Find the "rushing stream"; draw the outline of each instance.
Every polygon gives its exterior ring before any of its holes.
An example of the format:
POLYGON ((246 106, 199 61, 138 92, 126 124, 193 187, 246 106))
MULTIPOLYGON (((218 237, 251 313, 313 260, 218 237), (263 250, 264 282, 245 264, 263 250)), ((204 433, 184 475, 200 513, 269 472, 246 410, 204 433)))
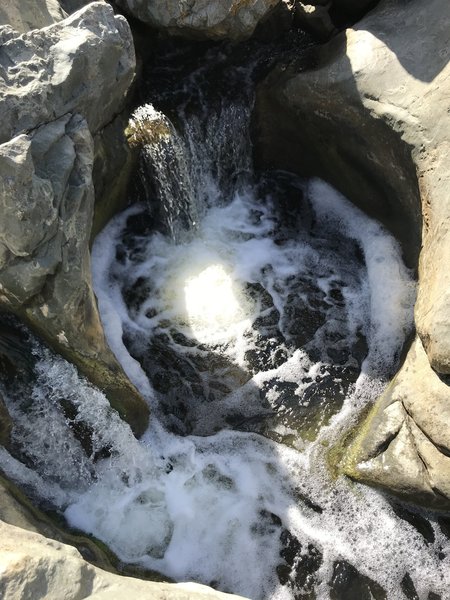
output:
POLYGON ((122 560, 156 570, 176 580, 193 580, 257 600, 449 598, 450 544, 438 519, 415 509, 402 507, 378 492, 330 473, 329 451, 355 422, 361 410, 378 396, 394 372, 411 329, 415 287, 395 239, 322 181, 303 181, 287 173, 253 173, 249 130, 252 90, 250 69, 232 66, 240 94, 208 96, 206 66, 178 82, 176 107, 172 95, 166 115, 162 114, 168 91, 147 95, 158 107, 144 103, 135 113, 134 126, 148 142, 142 153, 140 202, 115 218, 98 237, 92 252, 94 284, 108 341, 127 373, 152 406, 151 426, 139 442, 111 408, 103 395, 78 376, 76 369, 34 342, 35 380, 20 387, 5 386, 4 393, 15 424, 13 436, 14 457, 0 449, 2 469, 36 498, 63 513, 70 525, 101 538, 122 560))

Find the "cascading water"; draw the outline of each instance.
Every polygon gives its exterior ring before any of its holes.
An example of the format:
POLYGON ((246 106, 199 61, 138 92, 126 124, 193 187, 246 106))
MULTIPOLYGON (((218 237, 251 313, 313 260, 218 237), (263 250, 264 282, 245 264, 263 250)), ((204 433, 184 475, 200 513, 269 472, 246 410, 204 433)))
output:
POLYGON ((139 442, 109 406, 104 396, 79 377, 73 367, 35 344, 35 379, 30 386, 3 389, 14 424, 13 455, 0 449, 3 470, 36 497, 62 511, 70 525, 100 537, 123 561, 140 564, 177 580, 194 580, 255 599, 386 599, 447 597, 450 543, 433 517, 395 504, 376 491, 329 473, 328 451, 355 422, 361 409, 380 394, 392 373, 412 323, 414 283, 402 262, 398 245, 381 226, 370 220, 322 181, 303 182, 285 172, 256 176, 251 170, 248 99, 207 103, 198 79, 192 78, 200 100, 194 108, 183 101, 176 115, 177 129, 164 114, 147 104, 136 111, 134 126, 147 142, 141 163, 142 182, 151 186, 147 205, 136 205, 114 219, 96 240, 93 252, 93 273, 100 310, 110 346, 152 407, 151 427, 139 442))

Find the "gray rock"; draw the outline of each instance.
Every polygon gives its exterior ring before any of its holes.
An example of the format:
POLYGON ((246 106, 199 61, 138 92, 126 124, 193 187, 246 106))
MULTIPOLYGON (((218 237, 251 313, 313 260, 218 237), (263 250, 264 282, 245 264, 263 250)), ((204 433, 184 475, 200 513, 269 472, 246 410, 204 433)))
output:
POLYGON ((112 8, 104 2, 94 2, 61 22, 44 29, 27 33, 20 36, 9 27, 0 27, 0 143, 6 142, 20 133, 26 133, 42 124, 56 119, 70 112, 77 112, 86 119, 91 133, 95 133, 108 124, 123 108, 124 98, 134 76, 135 60, 132 38, 128 23, 122 16, 114 16, 112 8))
POLYGON ((208 39, 230 39, 236 41, 248 38, 253 32, 260 21, 278 4, 281 0, 193 0, 189 2, 181 2, 177 0, 121 0, 117 2, 128 12, 138 19, 145 23, 167 31, 172 34, 188 37, 208 39))
POLYGON ((154 600, 239 600, 240 597, 221 593, 205 586, 192 583, 174 584, 152 582, 116 575, 95 567, 83 560, 80 554, 75 548, 47 538, 39 534, 0 522, 0 570, 2 574, 0 581, 0 597, 4 600, 16 600, 20 598, 27 598, 53 600, 78 600, 82 598, 91 598, 97 600, 122 600, 128 598, 138 599, 150 598, 154 600))
POLYGON ((94 145, 93 134, 103 135, 121 108, 134 71, 134 52, 129 26, 122 17, 114 17, 111 7, 97 1, 58 24, 20 36, 8 27, 0 31, 5 43, 0 49, 0 62, 3 78, 0 82, 0 135, 3 142, 0 149, 0 302, 26 322, 54 348, 78 366, 91 381, 105 391, 112 404, 131 425, 137 435, 144 431, 148 421, 148 406, 128 380, 106 344, 91 283, 89 245, 95 201, 93 179, 94 145))
POLYGON ((61 20, 67 16, 57 0, 20 0, 20 3, 16 0, 3 0, 0 9, 0 26, 9 24, 15 30, 22 33, 33 29, 37 29, 48 26, 61 20))
MULTIPOLYGON (((429 388, 427 403, 441 406, 434 383, 438 377, 445 397, 447 385, 434 371, 444 376, 450 373, 450 210, 449 204, 450 172, 448 162, 450 131, 448 104, 450 73, 450 6, 446 0, 431 0, 425 4, 417 0, 406 3, 384 0, 358 24, 292 64, 279 66, 260 87, 256 107, 257 153, 260 165, 290 170, 305 176, 318 176, 328 181, 369 214, 381 220, 402 241, 405 259, 411 267, 419 266, 419 288, 414 320, 429 366, 422 369, 425 387, 429 388)), ((352 469, 359 479, 385 486, 411 498, 426 489, 426 502, 435 505, 448 475, 446 454, 436 449, 442 441, 440 434, 446 422, 445 412, 437 411, 433 422, 427 417, 427 437, 421 434, 422 421, 417 408, 407 416, 395 439, 380 456, 376 472, 376 458, 367 469, 352 469), (426 470, 418 461, 416 446, 428 461, 426 470), (403 471, 409 474, 406 482, 401 484, 403 471)), ((375 443, 375 431, 384 431, 390 421, 382 400, 377 408, 381 421, 360 430, 371 448, 375 443)), ((411 400, 419 399, 421 388, 410 387, 411 400)))

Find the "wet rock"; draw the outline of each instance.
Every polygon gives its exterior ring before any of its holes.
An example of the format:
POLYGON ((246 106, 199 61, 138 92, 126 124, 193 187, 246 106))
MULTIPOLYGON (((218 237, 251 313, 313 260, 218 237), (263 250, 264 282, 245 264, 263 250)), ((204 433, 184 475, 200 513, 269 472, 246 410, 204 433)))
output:
POLYGON ((0 445, 7 447, 9 445, 11 433, 12 425, 11 417, 10 416, 1 394, 0 395, 0 445))
POLYGON ((89 258, 89 242, 94 209, 94 185, 93 178, 94 144, 93 136, 106 126, 123 106, 125 94, 133 78, 135 61, 131 33, 125 19, 115 16, 108 5, 97 1, 68 18, 47 28, 18 36, 10 27, 1 28, 0 67, 8 76, 0 81, 0 157, 0 189, 2 199, 0 233, 0 303, 27 323, 51 345, 107 393, 111 403, 139 434, 145 430, 148 419, 147 405, 126 377, 106 343, 92 288, 89 258))
POLYGON ((117 2, 128 12, 138 19, 145 23, 167 31, 171 34, 200 39, 230 39, 236 41, 248 38, 253 32, 258 24, 281 0, 195 0, 187 6, 176 0, 160 0, 149 2, 145 0, 121 0, 117 2))
POLYGON ((322 427, 328 424, 331 417, 339 411, 351 387, 358 377, 359 372, 346 368, 342 369, 337 366, 328 365, 320 367, 320 372, 315 378, 305 385, 283 381, 277 378, 264 382, 262 390, 263 397, 268 402, 276 416, 276 420, 289 429, 294 431, 303 439, 313 441, 322 427))
POLYGON ((298 539, 285 529, 281 532, 280 539, 282 547, 280 552, 280 556, 285 562, 278 565, 276 569, 277 575, 281 584, 290 587, 294 593, 294 597, 300 600, 314 600, 316 597, 314 588, 318 581, 316 573, 320 567, 323 560, 321 552, 311 544, 303 546, 298 539))
POLYGON ((387 600, 387 595, 384 589, 377 583, 368 577, 360 573, 352 565, 342 560, 335 563, 333 569, 333 575, 330 584, 330 598, 333 600, 387 600))
POLYGON ((433 528, 430 522, 423 516, 416 512, 407 509, 406 507, 394 504, 393 507, 395 514, 412 525, 423 537, 427 543, 432 544, 435 540, 435 536, 433 528))

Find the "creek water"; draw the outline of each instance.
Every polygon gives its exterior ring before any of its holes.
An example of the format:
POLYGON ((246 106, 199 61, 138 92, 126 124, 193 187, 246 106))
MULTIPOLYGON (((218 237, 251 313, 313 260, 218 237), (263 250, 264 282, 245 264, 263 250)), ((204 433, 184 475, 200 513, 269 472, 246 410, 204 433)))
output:
POLYGON ((151 425, 141 440, 136 440, 102 395, 77 374, 76 369, 34 341, 35 373, 29 384, 2 389, 14 422, 12 454, 0 449, 2 469, 35 498, 63 514, 69 525, 102 539, 123 561, 156 570, 178 581, 193 580, 257 600, 449 598, 450 546, 443 521, 414 508, 401 506, 381 493, 337 475, 331 466, 332 449, 357 421, 359 413, 380 394, 397 367, 402 348, 412 328, 415 283, 404 265, 398 244, 381 225, 371 220, 323 181, 304 181, 286 172, 254 172, 249 130, 255 65, 236 65, 223 48, 213 49, 185 75, 178 71, 179 57, 168 57, 163 72, 169 82, 158 88, 150 76, 144 102, 135 112, 132 125, 147 142, 141 154, 138 202, 116 217, 97 238, 92 253, 93 278, 100 312, 110 346, 151 407, 151 425))

